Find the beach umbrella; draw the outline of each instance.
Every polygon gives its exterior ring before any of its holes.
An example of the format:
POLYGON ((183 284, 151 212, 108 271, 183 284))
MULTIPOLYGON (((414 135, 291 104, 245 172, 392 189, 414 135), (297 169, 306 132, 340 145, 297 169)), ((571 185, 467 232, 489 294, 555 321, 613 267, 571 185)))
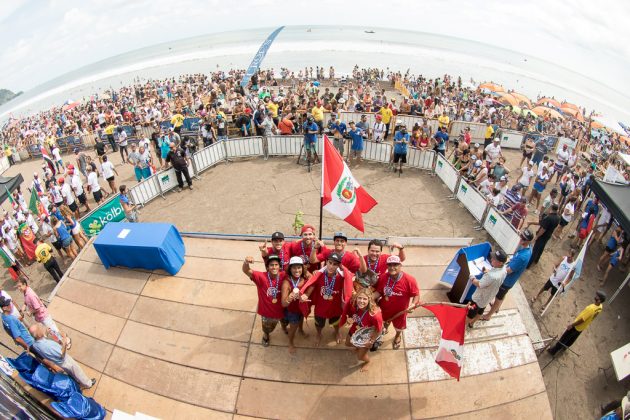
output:
POLYGON ((562 115, 559 112, 554 109, 542 106, 538 106, 532 109, 532 111, 538 116, 549 116, 553 118, 562 119, 563 119, 562 115))
POLYGON ((604 127, 621 135, 627 135, 627 134, 619 122, 612 118, 607 117, 600 115, 593 115, 592 120, 591 127, 596 128, 600 128, 604 127), (592 123, 599 123, 601 127, 594 127, 592 123))
POLYGON ((519 102, 517 98, 516 98, 510 94, 505 93, 501 93, 499 98, 498 99, 499 102, 505 105, 507 105, 518 106, 519 102))
POLYGON ((561 108, 561 111, 566 114, 570 115, 579 121, 582 122, 584 121, 584 118, 580 112, 572 108, 561 108))
POLYGON ((512 110, 513 113, 517 114, 517 115, 522 113, 523 110, 518 106, 511 106, 512 110))
POLYGON ((576 105, 571 103, 565 102, 563 102, 560 106, 560 108, 566 108, 573 109, 579 112, 580 110, 580 108, 576 105))
POLYGON ((555 107, 560 108, 561 106, 560 102, 559 102, 556 100, 551 98, 543 97, 536 102, 537 105, 551 105, 555 107))
POLYGON ((522 112, 522 114, 526 117, 531 115, 532 116, 536 118, 538 117, 536 113, 529 109, 523 109, 522 112))
POLYGON ((526 104, 528 108, 532 108, 532 106, 531 102, 528 97, 522 94, 512 91, 513 92, 508 92, 520 102, 518 103, 526 104))
POLYGON ((604 127, 603 124, 597 121, 593 120, 592 122, 591 120, 591 128, 594 129, 600 129, 604 127))
POLYGON ((494 92, 504 92, 505 90, 502 86, 491 82, 487 82, 479 85, 478 89, 487 89, 494 92))

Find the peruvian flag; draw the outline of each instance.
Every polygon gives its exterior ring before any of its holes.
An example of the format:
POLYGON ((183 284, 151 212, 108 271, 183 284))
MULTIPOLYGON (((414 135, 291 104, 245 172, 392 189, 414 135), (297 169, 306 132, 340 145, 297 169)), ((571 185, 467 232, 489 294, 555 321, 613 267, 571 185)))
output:
POLYGON ((432 304, 430 305, 423 305, 423 307, 433 312, 439 322, 442 329, 442 333, 435 361, 451 376, 455 378, 459 381, 463 359, 463 348, 466 323, 467 307, 456 307, 443 304, 432 304))
POLYGON ((370 211, 377 203, 361 186, 353 176, 348 167, 336 149, 326 135, 324 134, 322 180, 322 204, 324 209, 347 222, 358 230, 364 233, 364 227, 362 214, 370 211))

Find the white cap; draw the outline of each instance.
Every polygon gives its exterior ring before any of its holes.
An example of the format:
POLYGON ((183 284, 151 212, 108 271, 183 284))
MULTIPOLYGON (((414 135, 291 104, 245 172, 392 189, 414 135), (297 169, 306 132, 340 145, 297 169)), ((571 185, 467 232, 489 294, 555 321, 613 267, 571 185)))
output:
POLYGON ((304 262, 302 258, 298 256, 293 256, 295 257, 291 257, 289 262, 289 266, 296 264, 304 265, 304 262))
POLYGON ((481 166, 483 162, 481 160, 477 160, 474 165, 474 166, 479 167, 481 166))
POLYGON ((401 264, 401 260, 400 260, 399 256, 395 255, 390 255, 387 259, 386 263, 389 264, 401 264))

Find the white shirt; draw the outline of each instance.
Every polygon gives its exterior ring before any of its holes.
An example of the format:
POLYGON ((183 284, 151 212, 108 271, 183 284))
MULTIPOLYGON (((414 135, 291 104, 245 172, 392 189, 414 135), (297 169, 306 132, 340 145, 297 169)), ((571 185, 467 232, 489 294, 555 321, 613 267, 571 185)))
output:
POLYGON ((568 222, 571 222, 572 219, 575 211, 575 207, 573 203, 570 202, 565 205, 564 210, 562 214, 562 218, 568 222))
POLYGON ((98 177, 96 172, 93 171, 89 173, 87 181, 88 185, 93 193, 96 192, 100 191, 101 187, 98 181, 98 177))
POLYGON ((373 126, 373 140, 375 141, 379 141, 383 139, 386 128, 385 124, 381 122, 382 123, 375 122, 373 126))
POLYGON ((118 134, 118 142, 120 146, 127 146, 128 144, 127 137, 128 137, 126 132, 127 131, 123 130, 119 133, 118 134))
POLYGON ((501 153, 501 146, 499 145, 495 146, 494 144, 490 144, 484 149, 486 153, 486 160, 489 162, 496 160, 500 155, 501 153))
POLYGON ((52 188, 51 188, 50 192, 52 196, 53 200, 55 204, 59 203, 63 201, 63 198, 61 192, 61 188, 57 185, 56 185, 52 188))
POLYGON ((83 184, 78 174, 74 174, 71 179, 71 184, 72 188, 77 196, 78 196, 84 193, 83 184))
POLYGON ((62 160, 62 157, 61 157, 59 148, 55 146, 52 151, 54 157, 56 161, 58 161, 62 160))
POLYGON ((114 176, 114 168, 113 164, 109 161, 107 161, 102 163, 101 168, 103 173, 103 177, 106 179, 110 178, 114 176))
POLYGON ((557 162, 563 165, 567 163, 570 156, 568 151, 560 150, 557 154, 557 162))
POLYGON ((535 173, 533 169, 529 169, 527 166, 522 168, 523 173, 521 177, 519 178, 518 183, 526 187, 530 185, 531 178, 534 177, 535 173))
POLYGON ((73 202, 74 204, 75 200, 74 195, 73 195, 71 186, 67 183, 64 183, 62 187, 61 188, 61 194, 66 201, 66 203, 69 207, 73 202))
POLYGON ((559 287, 566 277, 570 271, 574 268, 575 264, 575 260, 570 263, 567 261, 567 257, 564 258, 557 268, 556 267, 555 272, 551 275, 549 279, 554 286, 559 287))

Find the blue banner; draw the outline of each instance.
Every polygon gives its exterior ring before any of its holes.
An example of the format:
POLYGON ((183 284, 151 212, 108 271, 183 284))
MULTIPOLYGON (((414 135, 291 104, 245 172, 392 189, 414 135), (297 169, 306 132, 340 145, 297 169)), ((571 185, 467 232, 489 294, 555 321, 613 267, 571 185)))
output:
POLYGON ((240 84, 244 89, 248 84, 251 78, 256 72, 259 68, 268 50, 278 34, 285 26, 281 26, 274 31, 263 43, 254 57, 243 78, 240 84))

